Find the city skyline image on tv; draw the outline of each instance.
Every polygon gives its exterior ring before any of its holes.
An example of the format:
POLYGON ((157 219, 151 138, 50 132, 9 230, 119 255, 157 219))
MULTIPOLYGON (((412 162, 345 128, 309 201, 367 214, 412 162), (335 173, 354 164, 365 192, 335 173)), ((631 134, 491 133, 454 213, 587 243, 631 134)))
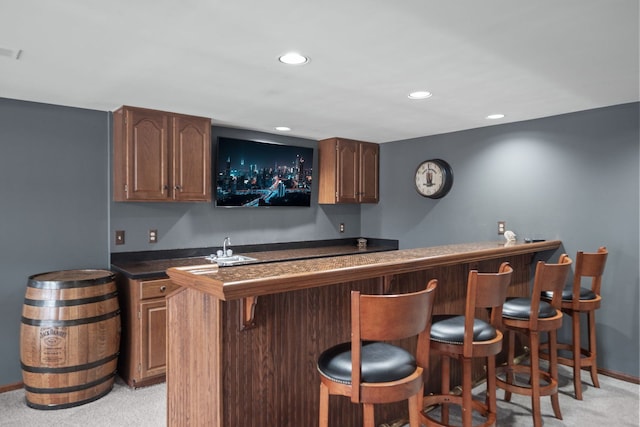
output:
POLYGON ((229 207, 310 206, 312 187, 313 148, 220 137, 218 141, 216 181, 216 206, 229 207))

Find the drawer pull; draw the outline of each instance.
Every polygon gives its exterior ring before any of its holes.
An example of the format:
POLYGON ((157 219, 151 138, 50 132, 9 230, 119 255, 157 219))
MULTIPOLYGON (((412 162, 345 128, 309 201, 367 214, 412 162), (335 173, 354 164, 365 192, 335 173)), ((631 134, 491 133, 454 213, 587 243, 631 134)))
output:
POLYGON ((164 284, 163 286, 160 286, 160 290, 161 292, 165 292, 167 288, 164 284))

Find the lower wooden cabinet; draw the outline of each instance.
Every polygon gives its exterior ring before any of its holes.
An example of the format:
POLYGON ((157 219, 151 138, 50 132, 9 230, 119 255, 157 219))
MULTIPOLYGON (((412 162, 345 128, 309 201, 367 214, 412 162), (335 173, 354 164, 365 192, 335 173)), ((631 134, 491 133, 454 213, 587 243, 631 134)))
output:
POLYGON ((129 279, 120 275, 117 279, 122 318, 122 337, 118 368, 120 376, 132 387, 136 388, 165 381, 166 369, 166 295, 180 287, 167 278, 137 280, 129 279))

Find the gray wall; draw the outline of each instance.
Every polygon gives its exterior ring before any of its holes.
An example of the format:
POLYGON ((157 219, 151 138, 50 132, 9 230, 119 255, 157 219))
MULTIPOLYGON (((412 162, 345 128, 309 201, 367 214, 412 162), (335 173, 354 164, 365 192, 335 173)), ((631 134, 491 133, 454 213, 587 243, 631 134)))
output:
POLYGON ((2 273, 0 285, 0 386, 21 381, 19 354, 20 317, 28 276, 44 272, 67 269, 109 267, 108 236, 108 190, 107 185, 108 165, 106 161, 108 150, 108 115, 103 112, 0 99, 0 183, 1 216, 0 227, 0 264, 2 273))
MULTIPOLYGON (((359 236, 360 230, 360 207, 356 205, 331 206, 317 204, 317 191, 313 194, 311 207, 226 208, 214 207, 213 203, 147 203, 111 202, 111 252, 119 252, 221 246, 225 236, 231 237, 232 245, 253 244, 329 239, 359 236), (125 245, 115 246, 115 230, 124 230, 126 235, 125 245), (148 229, 157 229, 159 238, 156 244, 148 244, 148 229), (339 233, 339 223, 345 223, 345 233, 339 233)), ((316 141, 231 128, 212 127, 212 157, 216 158, 217 138, 221 136, 310 147, 314 148, 314 181, 317 182, 317 168, 318 154, 316 141)))
MULTIPOLYGON (((569 253, 606 244, 611 251, 604 287, 605 301, 597 316, 603 367, 638 377, 638 164, 638 103, 534 121, 385 144, 381 146, 381 204, 354 206, 320 206, 313 200, 311 208, 248 210, 214 208, 213 204, 119 203, 110 202, 110 121, 108 113, 0 99, 0 160, 2 215, 0 230, 0 256, 3 274, 0 290, 0 386, 20 382, 19 341, 20 316, 27 276, 51 270, 108 266, 109 252, 169 249, 220 245, 224 236, 231 236, 234 244, 297 241, 359 236, 399 239, 403 248, 455 242, 497 239, 496 221, 503 220, 520 236, 533 232, 545 237, 562 239, 569 253), (438 156, 450 161, 456 177, 451 194, 437 202, 422 198, 412 189, 413 174, 419 160, 438 156), (113 230, 123 229, 128 233, 125 246, 113 246, 113 230), (160 241, 153 246, 147 243, 148 228, 158 228, 160 241), (348 230, 340 235, 338 223, 344 222, 348 230)), ((213 128, 213 136, 247 137, 316 147, 314 141, 226 128, 213 128)))
POLYGON ((604 368, 638 377, 639 361, 639 203, 639 104, 635 103, 536 120, 395 142, 381 145, 381 204, 362 207, 362 234, 399 239, 401 247, 408 248, 459 242, 493 240, 501 238, 497 233, 497 221, 504 220, 509 230, 513 230, 519 238, 534 237, 563 240, 563 250, 574 257, 577 250, 594 251, 601 245, 606 245, 610 252, 603 284, 603 304, 596 317, 598 337, 599 365, 604 368), (454 182, 451 192, 440 200, 423 199, 413 188, 413 174, 419 162, 431 158, 444 158, 454 170, 454 182))

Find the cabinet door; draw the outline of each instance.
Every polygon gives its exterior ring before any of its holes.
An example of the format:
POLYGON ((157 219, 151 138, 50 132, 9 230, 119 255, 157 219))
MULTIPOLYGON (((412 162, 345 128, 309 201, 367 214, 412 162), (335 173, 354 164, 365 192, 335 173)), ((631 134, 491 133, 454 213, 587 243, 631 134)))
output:
POLYGON ((126 150, 126 200, 165 200, 169 197, 168 148, 168 116, 160 111, 129 109, 125 112, 126 150))
POLYGON ((140 351, 141 357, 139 369, 140 379, 144 379, 156 375, 164 375, 166 371, 166 303, 164 297, 160 300, 156 300, 140 303, 140 325, 141 329, 140 338, 140 351))
POLYGON ((360 185, 359 194, 359 201, 362 203, 378 203, 379 199, 379 177, 378 173, 379 169, 379 148, 378 144, 366 143, 360 143, 360 177, 359 181, 360 185))
POLYGON ((210 134, 211 130, 210 119, 182 116, 174 116, 173 121, 172 143, 173 149, 173 199, 185 201, 211 201, 211 141, 210 134))
POLYGON ((337 164, 336 165, 336 178, 337 186, 336 203, 354 203, 358 202, 359 182, 359 154, 358 143, 355 141, 338 139, 336 147, 337 164))

